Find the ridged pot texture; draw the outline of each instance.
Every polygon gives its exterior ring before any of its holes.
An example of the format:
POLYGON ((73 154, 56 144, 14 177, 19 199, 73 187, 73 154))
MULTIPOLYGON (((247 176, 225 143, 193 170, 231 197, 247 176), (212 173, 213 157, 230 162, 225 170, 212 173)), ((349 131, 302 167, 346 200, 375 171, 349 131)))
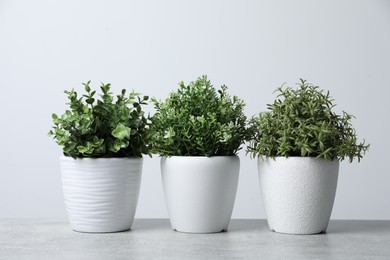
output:
POLYGON ((113 232, 129 230, 133 222, 138 200, 141 178, 143 158, 90 158, 74 159, 70 157, 61 156, 60 159, 63 191, 68 217, 72 227, 75 231, 86 232, 113 232))
POLYGON ((278 157, 274 159, 270 158, 258 158, 258 170, 263 201, 270 229, 280 233, 299 234, 314 234, 326 231, 332 211, 337 185, 339 162, 307 157, 278 157))
POLYGON ((181 232, 196 233, 212 233, 227 230, 230 220, 235 200, 238 182, 240 162, 238 156, 195 157, 186 156, 174 156, 161 159, 162 180, 166 202, 171 224, 173 229, 181 232))

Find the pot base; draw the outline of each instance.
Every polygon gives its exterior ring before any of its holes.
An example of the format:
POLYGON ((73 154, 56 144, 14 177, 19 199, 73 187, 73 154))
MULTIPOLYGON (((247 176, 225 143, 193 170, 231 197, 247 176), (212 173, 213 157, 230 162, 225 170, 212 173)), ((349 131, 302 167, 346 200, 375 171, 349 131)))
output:
MULTIPOLYGON (((108 229, 108 231, 90 231, 78 230, 74 229, 72 230, 79 233, 94 234, 100 234, 113 233, 117 233, 131 231, 130 227, 129 229, 117 230, 108 229)), ((103 228, 102 230, 104 230, 103 228)))
POLYGON ((220 233, 227 232, 227 228, 225 229, 213 231, 208 230, 206 231, 202 231, 198 230, 192 231, 186 230, 182 230, 172 229, 176 232, 190 234, 209 234, 220 233))
POLYGON ((315 232, 311 233, 312 232, 306 233, 307 232, 299 233, 294 232, 296 233, 288 232, 278 231, 271 229, 270 229, 271 231, 279 234, 290 235, 311 235, 326 234, 326 231, 315 232))

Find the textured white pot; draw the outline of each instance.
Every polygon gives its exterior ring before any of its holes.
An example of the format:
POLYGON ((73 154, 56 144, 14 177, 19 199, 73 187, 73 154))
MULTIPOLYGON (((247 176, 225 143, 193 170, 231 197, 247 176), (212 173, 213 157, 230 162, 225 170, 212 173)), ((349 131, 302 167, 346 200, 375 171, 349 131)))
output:
POLYGON ((61 156, 60 160, 64 198, 69 219, 72 227, 75 231, 86 232, 114 232, 128 230, 130 229, 133 221, 136 209, 140 187, 143 158, 99 158, 95 159, 91 158, 74 159, 70 157, 61 156))
POLYGON ((262 195, 268 222, 270 229, 280 233, 299 234, 313 234, 325 232, 327 228, 331 214, 334 201, 337 184, 339 166, 339 162, 305 157, 278 157, 274 160, 271 158, 258 158, 258 170, 262 195))
POLYGON ((187 157, 175 156, 161 159, 162 179, 166 202, 171 224, 173 229, 181 232, 196 233, 210 233, 226 231, 229 224, 234 204, 238 182, 240 162, 237 156, 196 157, 187 157))

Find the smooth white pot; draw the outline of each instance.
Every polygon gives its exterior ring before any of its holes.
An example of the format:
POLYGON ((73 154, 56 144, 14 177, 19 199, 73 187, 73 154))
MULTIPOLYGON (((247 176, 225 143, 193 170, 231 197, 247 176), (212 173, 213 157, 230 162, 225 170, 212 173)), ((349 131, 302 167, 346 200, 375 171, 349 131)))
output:
POLYGON ((171 224, 173 229, 181 232, 196 233, 211 233, 225 231, 227 230, 230 220, 235 200, 238 182, 240 162, 239 157, 235 156, 197 157, 187 157, 175 156, 161 159, 161 163, 162 179, 166 202, 171 224))
POLYGON ((306 157, 278 157, 274 160, 271 158, 258 158, 258 170, 262 195, 268 222, 270 229, 280 233, 299 234, 312 234, 325 232, 327 228, 331 214, 334 201, 337 184, 339 166, 339 162, 306 157))
POLYGON ((70 157, 61 156, 60 161, 62 178, 63 192, 68 216, 72 227, 75 231, 86 232, 114 232, 128 230, 130 229, 133 221, 136 209, 140 187, 143 158, 99 158, 95 159, 91 158, 74 159, 70 157))

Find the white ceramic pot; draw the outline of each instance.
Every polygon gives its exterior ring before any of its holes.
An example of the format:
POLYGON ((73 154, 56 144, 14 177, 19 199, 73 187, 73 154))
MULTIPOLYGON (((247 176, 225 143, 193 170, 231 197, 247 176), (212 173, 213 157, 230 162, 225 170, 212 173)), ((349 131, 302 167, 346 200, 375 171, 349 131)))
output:
POLYGON ((227 230, 230 220, 235 200, 238 182, 240 162, 238 156, 194 157, 174 156, 161 159, 162 180, 169 217, 173 229, 181 232, 196 233, 211 233, 225 231, 227 230))
POLYGON ((278 157, 274 160, 271 158, 258 158, 258 170, 262 196, 269 226, 271 230, 282 233, 297 234, 313 234, 325 232, 327 228, 331 214, 334 201, 337 184, 339 166, 339 162, 306 157, 278 157))
POLYGON ((99 158, 95 159, 91 158, 74 159, 70 157, 61 156, 60 160, 62 179, 63 191, 67 212, 72 227, 75 231, 86 232, 114 232, 128 230, 130 229, 133 221, 136 209, 140 187, 143 158, 99 158))

